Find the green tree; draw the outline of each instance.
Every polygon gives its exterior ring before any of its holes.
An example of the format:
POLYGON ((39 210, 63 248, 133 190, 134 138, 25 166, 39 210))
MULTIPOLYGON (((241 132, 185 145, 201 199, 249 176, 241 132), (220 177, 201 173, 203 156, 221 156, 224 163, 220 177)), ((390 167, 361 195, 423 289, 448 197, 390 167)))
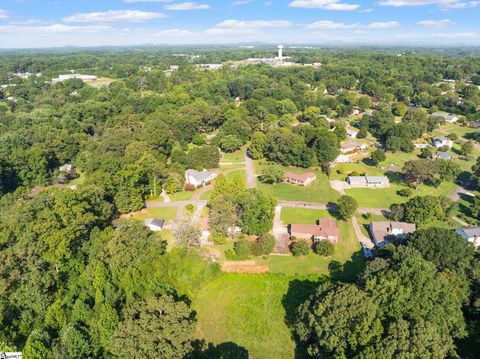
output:
POLYGON ((382 162, 386 160, 386 157, 385 152, 380 149, 378 149, 371 153, 371 158, 370 156, 371 161, 375 166, 382 162))
POLYGON ((233 152, 241 148, 243 144, 243 141, 239 138, 234 135, 227 135, 220 139, 220 147, 223 151, 228 152, 233 152))
POLYGON ((273 225, 273 220, 276 203, 276 200, 271 196, 256 189, 250 189, 237 196, 237 202, 239 206, 240 214, 240 225, 244 233, 257 235, 261 235, 269 231, 273 225))
POLYGON ((143 358, 183 358, 191 353, 195 332, 195 319, 194 314, 185 301, 177 300, 172 295, 163 295, 159 297, 149 297, 144 300, 138 301, 123 310, 123 320, 116 329, 110 345, 112 353, 120 357, 143 358))
POLYGON ((344 220, 349 220, 354 214, 358 208, 358 204, 356 200, 352 197, 350 196, 344 195, 342 196, 341 196, 337 203, 338 211, 340 217, 344 220))
POLYGON ((473 141, 465 141, 467 142, 463 142, 460 149, 460 154, 467 157, 471 156, 474 150, 474 146, 473 141))
POLYGON ((254 159, 260 159, 264 157, 264 153, 266 145, 267 139, 266 135, 264 133, 256 131, 252 134, 251 142, 248 148, 248 152, 250 156, 254 159))
POLYGON ((439 218, 443 218, 444 212, 439 200, 437 197, 426 195, 428 196, 419 196, 412 198, 404 204, 404 214, 403 219, 408 222, 414 223, 418 225, 423 225, 433 221, 439 218))
POLYGON ((315 132, 313 137, 310 141, 310 147, 315 151, 317 158, 318 163, 324 168, 327 168, 330 162, 331 162, 338 156, 339 152, 339 141, 335 134, 325 129, 320 129, 315 132))
POLYGON ((244 260, 250 257, 252 253, 251 247, 251 242, 242 237, 234 243, 234 250, 238 260, 244 260))
POLYGON ((276 244, 276 240, 274 236, 272 234, 266 233, 265 233, 258 238, 258 243, 261 249, 263 255, 264 254, 270 254, 274 249, 276 244))
POLYGON ((302 256, 306 255, 310 253, 310 245, 306 242, 302 240, 300 240, 298 241, 293 243, 291 247, 292 254, 295 256, 302 256))
POLYGON ((173 236, 175 240, 176 245, 182 248, 199 248, 201 244, 200 238, 202 233, 200 228, 198 224, 193 218, 191 214, 185 212, 182 217, 178 220, 174 230, 173 236))
POLYGON ((317 242, 314 246, 314 252, 324 257, 329 257, 333 255, 335 248, 334 244, 331 242, 327 240, 322 240, 317 242))
POLYGON ((275 165, 272 165, 265 167, 262 172, 261 178, 262 182, 273 184, 278 183, 283 181, 284 176, 284 172, 281 166, 275 165))

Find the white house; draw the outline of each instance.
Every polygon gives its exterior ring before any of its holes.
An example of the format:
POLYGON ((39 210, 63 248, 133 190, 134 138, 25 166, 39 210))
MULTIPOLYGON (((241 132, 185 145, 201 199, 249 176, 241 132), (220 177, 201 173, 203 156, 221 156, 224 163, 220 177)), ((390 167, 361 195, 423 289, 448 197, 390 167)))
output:
POLYGON ((453 141, 445 137, 436 137, 432 139, 432 145, 436 148, 438 148, 446 146, 450 148, 452 148, 453 144, 453 141))
POLYGON ((457 229, 455 232, 474 245, 475 248, 480 247, 480 227, 468 227, 470 228, 457 229))
POLYGON ((388 177, 384 176, 348 176, 346 181, 351 187, 360 188, 384 188, 389 187, 389 181, 388 177))
POLYGON ((372 239, 376 246, 380 248, 390 243, 389 238, 392 237, 402 237, 409 233, 413 233, 416 229, 416 225, 411 223, 401 222, 372 222, 369 227, 372 239))
POLYGON ((60 75, 56 78, 52 79, 52 83, 56 83, 65 81, 71 79, 79 79, 83 81, 93 81, 97 80, 97 76, 93 75, 89 75, 79 74, 71 73, 73 74, 66 74, 60 75))
POLYGON ((144 220, 144 223, 146 227, 153 231, 159 231, 163 228, 165 224, 165 220, 160 218, 148 218, 144 220))
POLYGON ((185 173, 186 183, 192 185, 196 187, 202 186, 210 182, 216 178, 217 174, 213 172, 210 172, 204 169, 203 171, 199 171, 191 169, 188 169, 185 173))
POLYGON ((358 133, 359 132, 352 129, 348 129, 347 127, 346 131, 347 137, 352 138, 357 138, 358 133))
POLYGON ((355 141, 348 141, 346 142, 342 142, 340 146, 340 152, 345 154, 346 153, 364 150, 369 146, 367 144, 355 141))
POLYGON ((458 117, 456 115, 452 114, 437 112, 433 113, 430 115, 433 117, 443 118, 446 122, 451 123, 457 122, 458 121, 458 117))

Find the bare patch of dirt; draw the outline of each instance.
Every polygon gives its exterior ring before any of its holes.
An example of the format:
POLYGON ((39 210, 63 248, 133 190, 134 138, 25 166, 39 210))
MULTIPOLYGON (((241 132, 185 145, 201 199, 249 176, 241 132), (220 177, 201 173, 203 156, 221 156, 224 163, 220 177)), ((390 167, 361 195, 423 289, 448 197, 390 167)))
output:
POLYGON ((268 265, 256 265, 256 262, 253 260, 249 260, 245 261, 225 261, 222 266, 222 271, 230 273, 249 273, 254 274, 263 273, 267 273, 269 269, 268 265))

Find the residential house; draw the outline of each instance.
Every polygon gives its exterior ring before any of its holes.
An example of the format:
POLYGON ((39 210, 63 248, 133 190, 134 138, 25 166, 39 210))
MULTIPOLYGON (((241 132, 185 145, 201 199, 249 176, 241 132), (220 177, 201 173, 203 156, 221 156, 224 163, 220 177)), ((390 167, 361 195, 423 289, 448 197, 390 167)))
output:
POLYGON ((432 159, 439 159, 448 160, 452 159, 452 155, 448 152, 442 151, 438 151, 434 156, 433 154, 432 159))
POLYGON ((163 228, 165 224, 165 220, 160 218, 148 218, 144 220, 144 225, 148 228, 153 231, 159 231, 163 228))
POLYGON ((456 115, 452 114, 437 112, 435 112, 430 115, 433 117, 435 117, 444 119, 446 122, 450 123, 454 123, 458 121, 458 117, 456 115))
POLYGON ((339 154, 335 160, 334 159, 334 163, 349 163, 353 162, 353 159, 351 154, 349 155, 343 154, 339 154))
POLYGON ((289 232, 290 236, 294 237, 300 240, 311 240, 316 243, 322 240, 328 240, 333 243, 337 243, 340 237, 340 233, 338 223, 334 219, 328 218, 322 218, 317 221, 317 224, 293 224, 289 225, 289 232))
POLYGON ((432 145, 436 148, 438 148, 446 146, 450 148, 452 148, 453 144, 453 141, 445 137, 436 137, 432 139, 432 145))
POLYGON ((368 145, 367 144, 356 141, 351 140, 351 141, 342 142, 340 146, 340 151, 341 153, 358 152, 367 149, 368 145))
POLYGON ((346 180, 349 186, 356 188, 385 188, 390 186, 388 177, 384 176, 348 176, 346 180))
POLYGON ((428 143, 415 143, 415 148, 420 149, 424 149, 430 146, 428 143))
POLYGON ((400 238, 406 235, 406 234, 414 232, 416 229, 416 225, 411 223, 401 222, 395 222, 384 221, 380 222, 372 222, 369 227, 370 233, 373 241, 378 248, 380 248, 390 243, 392 237, 400 238))
POLYGON ((361 112, 361 111, 358 107, 354 107, 351 113, 351 116, 356 116, 360 114, 361 112))
POLYGON ((358 131, 351 129, 347 128, 346 131, 347 137, 350 138, 357 138, 358 132, 358 131))
POLYGON ((315 173, 309 172, 301 174, 291 173, 292 172, 287 172, 284 174, 284 178, 285 182, 303 186, 306 186, 310 184, 315 181, 317 177, 315 173))
POLYGON ((386 172, 397 172, 401 170, 401 167, 394 164, 389 165, 386 169, 386 172))
POLYGON ((210 182, 216 178, 217 174, 213 172, 210 172, 204 169, 203 171, 199 171, 192 169, 188 169, 185 173, 186 183, 193 186, 198 187, 202 186, 210 182))
POLYGON ((458 229, 454 231, 461 236, 466 240, 472 243, 475 248, 480 247, 480 227, 467 227, 469 228, 458 229))

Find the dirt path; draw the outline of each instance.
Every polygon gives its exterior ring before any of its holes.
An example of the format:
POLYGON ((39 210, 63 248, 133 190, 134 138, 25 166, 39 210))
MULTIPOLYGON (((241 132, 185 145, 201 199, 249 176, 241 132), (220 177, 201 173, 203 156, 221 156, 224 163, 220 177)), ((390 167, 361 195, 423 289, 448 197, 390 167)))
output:
POLYGON ((345 190, 345 185, 344 181, 336 180, 330 180, 330 185, 332 189, 338 192, 342 195, 346 195, 345 190))
POLYGON ((264 273, 268 272, 269 268, 268 265, 256 265, 256 262, 253 260, 248 260, 244 261, 225 261, 222 266, 222 271, 230 273, 249 273, 253 274, 264 273))
POLYGON ((161 194, 160 194, 163 199, 164 203, 167 203, 171 202, 169 195, 164 191, 166 190, 162 190, 161 194))

